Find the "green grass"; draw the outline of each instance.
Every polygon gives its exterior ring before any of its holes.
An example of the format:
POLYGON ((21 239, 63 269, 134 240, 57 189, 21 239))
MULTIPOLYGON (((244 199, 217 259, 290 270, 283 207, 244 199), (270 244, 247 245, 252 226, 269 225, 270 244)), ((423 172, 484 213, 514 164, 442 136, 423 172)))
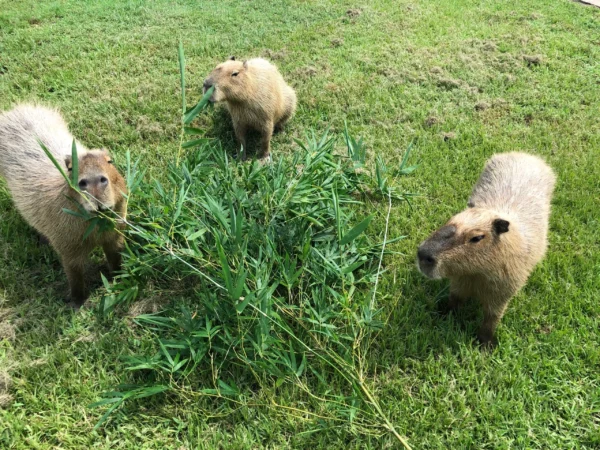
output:
MULTIPOLYGON (((370 350, 367 380, 397 430, 416 448, 597 448, 600 444, 600 252, 600 120, 600 11, 568 0, 510 1, 400 1, 148 2, 45 2, 0 0, 0 109, 23 100, 38 100, 60 107, 77 137, 88 145, 110 147, 121 164, 127 150, 141 157, 151 176, 160 176, 176 155, 179 137, 180 107, 177 43, 181 36, 186 51, 188 104, 199 99, 203 77, 228 55, 271 57, 300 98, 297 115, 273 141, 274 156, 292 153, 307 129, 342 131, 345 120, 354 136, 363 136, 370 150, 396 166, 411 141, 416 142, 412 159, 421 167, 402 181, 401 190, 424 194, 412 206, 398 205, 391 211, 390 236, 408 235, 391 249, 399 253, 384 259, 387 271, 379 283, 380 302, 389 321, 370 350), (413 266, 416 244, 463 206, 487 156, 516 149, 543 155, 558 173, 548 256, 512 303, 498 331, 500 346, 493 354, 482 354, 472 340, 481 313, 473 306, 455 318, 443 319, 435 314, 436 298, 447 284, 423 279, 413 266), (524 55, 542 55, 541 64, 527 64, 524 55)), ((311 417, 293 418, 273 408, 247 406, 231 414, 221 402, 199 398, 187 391, 132 404, 115 416, 104 429, 92 430, 103 411, 86 407, 123 380, 121 356, 139 352, 146 339, 130 318, 137 311, 170 304, 172 292, 150 289, 129 313, 100 324, 92 308, 74 314, 62 304, 67 284, 55 254, 37 243, 37 237, 13 209, 4 183, 0 188, 0 370, 11 374, 11 398, 0 411, 0 448, 45 448, 392 448, 398 445, 392 435, 370 436, 349 432, 346 427, 319 427, 311 417)), ((195 122, 231 152, 236 150, 230 121, 219 108, 195 122)), ((288 386, 255 391, 249 404, 294 404, 299 392, 288 386)), ((369 233, 382 237, 387 203, 381 202, 369 233)), ((98 289, 89 302, 97 307, 103 290, 98 289)))

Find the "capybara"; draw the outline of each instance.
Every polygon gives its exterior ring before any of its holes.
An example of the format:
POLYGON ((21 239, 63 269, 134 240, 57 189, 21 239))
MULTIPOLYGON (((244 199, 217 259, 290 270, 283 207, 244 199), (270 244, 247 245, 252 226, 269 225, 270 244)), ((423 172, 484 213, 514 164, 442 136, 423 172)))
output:
POLYGON ((85 266, 91 251, 98 246, 102 246, 111 271, 119 270, 121 260, 120 253, 123 246, 123 238, 119 231, 123 224, 119 224, 116 229, 100 233, 95 231, 83 239, 90 222, 64 212, 63 209, 76 210, 79 204, 92 215, 99 211, 112 210, 124 220, 126 212, 126 188, 125 181, 113 164, 109 153, 105 150, 88 150, 81 143, 77 143, 78 155, 78 188, 82 194, 72 189, 42 149, 38 141, 42 142, 59 163, 64 164, 65 172, 70 175, 72 170, 71 151, 73 138, 60 114, 56 111, 45 107, 33 105, 20 105, 0 116, 0 174, 6 181, 16 207, 27 222, 48 240, 59 256, 69 281, 71 302, 77 307, 83 304, 88 295, 84 277, 85 266))
POLYGON ((511 298, 523 287, 536 264, 543 258, 547 247, 547 235, 551 201, 556 179, 552 170, 540 157, 518 152, 495 154, 487 163, 471 195, 467 209, 453 217, 419 246, 417 258, 419 270, 429 278, 448 278, 450 282, 450 296, 446 311, 455 310, 466 298, 477 298, 483 306, 484 318, 477 336, 483 347, 496 346, 495 331, 511 298))
POLYGON ((250 128, 259 132, 261 137, 259 158, 267 161, 270 157, 270 142, 274 129, 283 126, 294 114, 296 107, 296 95, 293 89, 286 83, 276 67, 262 57, 239 62, 232 57, 225 62, 218 65, 205 80, 203 86, 204 92, 214 86, 214 91, 211 97, 210 102, 219 102, 224 101, 233 121, 234 131, 237 139, 242 148, 242 159, 246 159, 247 143, 247 133, 250 128))

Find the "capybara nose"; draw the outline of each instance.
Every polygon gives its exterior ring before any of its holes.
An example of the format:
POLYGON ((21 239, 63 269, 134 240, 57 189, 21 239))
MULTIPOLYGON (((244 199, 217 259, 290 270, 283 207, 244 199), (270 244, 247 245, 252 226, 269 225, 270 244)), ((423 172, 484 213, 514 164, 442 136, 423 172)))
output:
POLYGON ((420 247, 417 253, 417 254, 419 261, 420 264, 424 266, 431 266, 435 265, 436 261, 436 260, 431 251, 425 248, 420 247))
POLYGON ((205 92, 212 87, 213 83, 211 78, 204 80, 203 87, 205 92))

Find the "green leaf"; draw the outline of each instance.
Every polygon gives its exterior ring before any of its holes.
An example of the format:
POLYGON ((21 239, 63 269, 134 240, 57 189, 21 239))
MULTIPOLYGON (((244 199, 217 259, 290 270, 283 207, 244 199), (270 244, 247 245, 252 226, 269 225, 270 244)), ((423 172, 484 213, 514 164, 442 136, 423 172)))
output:
POLYGON ((169 352, 166 348, 161 340, 159 340, 159 344, 163 353, 163 354, 168 360, 171 366, 175 365, 174 364, 174 362, 169 352))
POLYGON ((361 233, 365 231, 368 226, 373 218, 373 215, 370 215, 361 222, 354 227, 344 235, 340 242, 341 246, 347 244, 351 242, 358 237, 361 233))
POLYGON ((204 109, 208 103, 211 96, 214 91, 215 87, 213 86, 209 88, 197 105, 188 112, 184 114, 183 121, 185 125, 187 125, 192 122, 195 117, 200 113, 200 111, 204 109))
POLYGON ((411 173, 419 167, 419 165, 413 165, 400 170, 399 173, 402 175, 406 175, 411 173))
POLYGON ((185 358, 177 364, 172 368, 172 372, 177 372, 182 367, 189 361, 189 358, 185 358))
POLYGON ((124 399, 122 398, 117 398, 113 403, 111 407, 104 413, 94 427, 94 430, 97 430, 108 418, 113 411, 123 403, 124 399))
POLYGON ((67 208, 62 208, 62 210, 63 212, 73 216, 78 217, 85 219, 87 218, 87 216, 79 212, 73 211, 67 208))
POLYGON ((249 293, 244 299, 244 300, 236 304, 235 307, 238 314, 241 314, 249 303, 250 301, 254 300, 255 297, 253 293, 249 293))
POLYGON ((331 192, 333 201, 334 210, 338 240, 342 240, 341 229, 341 213, 339 205, 339 199, 337 191, 334 187, 331 192))
POLYGON ((304 370, 306 366, 306 355, 304 352, 302 355, 302 360, 300 365, 295 373, 297 377, 300 377, 304 371, 304 370))
POLYGON ((247 273, 244 269, 241 269, 241 271, 238 275, 238 277, 235 284, 234 290, 231 294, 234 301, 239 299, 242 295, 245 284, 247 273))
POLYGON ((220 238, 216 235, 216 245, 218 253, 221 266, 222 274, 225 285, 230 295, 233 293, 233 284, 231 272, 220 238))
POLYGON ((203 228, 191 234, 187 239, 189 241, 193 241, 204 235, 208 230, 207 228, 203 228))
POLYGON ((184 129, 184 133, 187 134, 191 135, 204 134, 206 130, 202 130, 198 128, 187 126, 185 126, 184 129))
POLYGON ((343 274, 354 272, 358 267, 362 266, 365 262, 366 261, 359 261, 343 268, 342 271, 343 274))
POLYGON ((78 186, 78 155, 75 138, 74 140, 73 138, 71 153, 71 163, 72 167, 71 171, 72 185, 74 186, 78 186))
POLYGON ((413 142, 411 142, 408 147, 404 155, 399 168, 399 170, 402 174, 402 172, 405 168, 405 166, 411 153, 413 146, 413 142))
POLYGON ((71 187, 73 187, 70 178, 68 177, 61 164, 60 165, 54 156, 43 143, 41 140, 37 139, 37 141, 40 146, 50 160, 59 171, 63 177, 71 187))
POLYGON ((182 99, 182 114, 185 114, 186 110, 185 86, 185 61, 183 45, 180 40, 178 48, 178 55, 180 75, 180 83, 182 99))
POLYGON ((101 219, 97 217, 93 217, 95 218, 91 219, 89 224, 84 233, 83 238, 84 241, 88 238, 95 229, 98 224, 98 221, 101 219))
POLYGON ((94 408, 108 404, 119 402, 123 400, 123 396, 120 397, 106 398, 94 403, 91 404, 87 407, 94 408))
POLYGON ((233 387, 221 380, 218 380, 218 384, 222 394, 227 395, 236 396, 239 394, 239 390, 232 381, 233 387))
POLYGON ((208 142, 210 140, 205 138, 199 138, 201 139, 196 139, 189 141, 183 143, 181 147, 184 148, 189 148, 202 145, 208 142))
POLYGON ((138 389, 132 393, 131 398, 139 399, 159 394, 171 389, 168 385, 157 385, 153 386, 145 387, 138 389))

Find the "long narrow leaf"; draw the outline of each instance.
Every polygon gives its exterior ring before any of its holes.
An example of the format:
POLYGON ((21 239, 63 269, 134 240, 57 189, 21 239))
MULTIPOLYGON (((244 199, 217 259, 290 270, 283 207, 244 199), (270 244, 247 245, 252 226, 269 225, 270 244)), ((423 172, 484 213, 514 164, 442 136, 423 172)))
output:
POLYGON ((189 148, 202 145, 209 141, 209 139, 201 138, 200 139, 196 139, 189 141, 185 142, 182 144, 182 148, 189 148))
POLYGON ((184 133, 187 134, 192 135, 203 134, 205 131, 198 128, 187 126, 185 126, 184 129, 184 133))
POLYGON ((343 245, 347 244, 351 242, 355 239, 364 231, 365 231, 368 226, 373 218, 373 215, 370 215, 358 224, 345 234, 343 238, 341 239, 340 244, 343 245))
POLYGON ((209 88, 197 105, 188 112, 184 114, 183 122, 187 125, 192 122, 193 119, 198 115, 201 110, 205 108, 208 103, 211 96, 214 91, 215 87, 213 86, 209 88))
POLYGON ((185 84, 185 61, 183 45, 181 41, 180 41, 178 49, 178 55, 180 75, 180 83, 182 99, 182 115, 185 114, 186 110, 185 84))
POLYGON ((73 187, 78 185, 78 174, 79 176, 78 167, 78 155, 75 138, 74 140, 73 138, 71 153, 71 177, 73 187))
POLYGON ((119 398, 115 400, 115 401, 112 405, 101 417, 94 427, 94 430, 96 430, 107 420, 111 413, 123 403, 123 398, 119 398))
POLYGON ((404 169, 408 159, 411 153, 413 146, 413 142, 411 142, 408 147, 404 155, 400 165, 399 169, 402 173, 403 168, 404 169))
POLYGON ((38 142, 40 146, 43 150, 47 156, 58 170, 70 186, 72 186, 71 180, 70 179, 64 170, 61 164, 60 165, 54 156, 43 143, 41 140, 37 139, 38 142))

